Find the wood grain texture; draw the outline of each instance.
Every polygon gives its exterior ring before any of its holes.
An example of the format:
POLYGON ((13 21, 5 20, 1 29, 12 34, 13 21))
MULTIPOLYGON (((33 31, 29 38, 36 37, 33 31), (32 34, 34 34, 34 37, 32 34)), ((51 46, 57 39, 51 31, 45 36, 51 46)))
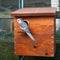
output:
POLYGON ((34 42, 29 38, 25 32, 19 32, 17 31, 21 31, 19 24, 17 22, 17 18, 19 17, 15 18, 14 19, 14 46, 15 54, 18 55, 31 56, 39 56, 52 57, 54 56, 55 48, 55 44, 54 46, 55 42, 55 34, 54 36, 55 32, 55 29, 54 31, 55 27, 55 24, 54 17, 52 17, 48 16, 50 17, 22 17, 21 16, 22 20, 26 20, 30 23, 28 25, 30 30, 36 41, 34 42))

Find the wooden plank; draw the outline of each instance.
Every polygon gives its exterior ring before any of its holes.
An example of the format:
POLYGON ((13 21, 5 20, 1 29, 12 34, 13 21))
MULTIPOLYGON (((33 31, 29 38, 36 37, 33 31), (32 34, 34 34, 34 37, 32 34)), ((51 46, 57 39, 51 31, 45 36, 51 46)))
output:
POLYGON ((16 16, 55 16, 56 9, 54 8, 22 8, 24 9, 19 9, 11 13, 11 15, 16 16))

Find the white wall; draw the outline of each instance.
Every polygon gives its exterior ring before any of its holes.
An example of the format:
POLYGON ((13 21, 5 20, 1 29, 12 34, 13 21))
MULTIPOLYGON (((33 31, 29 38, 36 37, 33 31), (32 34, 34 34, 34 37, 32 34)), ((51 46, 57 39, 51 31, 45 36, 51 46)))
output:
POLYGON ((60 27, 60 19, 56 19, 56 32, 60 27))
POLYGON ((59 0, 51 0, 51 7, 56 7, 57 9, 58 12, 59 10, 59 6, 58 8, 59 2, 59 0))
MULTIPOLYGON (((58 12, 59 10, 59 6, 58 8, 59 2, 59 0, 51 0, 51 7, 56 7, 57 9, 58 12)), ((60 19, 56 19, 56 32, 60 27, 60 19)))

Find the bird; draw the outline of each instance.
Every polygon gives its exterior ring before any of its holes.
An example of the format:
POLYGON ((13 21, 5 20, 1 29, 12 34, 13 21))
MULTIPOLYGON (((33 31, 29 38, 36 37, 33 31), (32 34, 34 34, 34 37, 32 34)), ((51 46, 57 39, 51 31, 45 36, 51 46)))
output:
POLYGON ((21 29, 25 32, 26 32, 27 35, 34 41, 35 41, 35 39, 31 33, 29 29, 28 24, 21 19, 19 19, 21 18, 17 19, 17 21, 19 24, 21 29))

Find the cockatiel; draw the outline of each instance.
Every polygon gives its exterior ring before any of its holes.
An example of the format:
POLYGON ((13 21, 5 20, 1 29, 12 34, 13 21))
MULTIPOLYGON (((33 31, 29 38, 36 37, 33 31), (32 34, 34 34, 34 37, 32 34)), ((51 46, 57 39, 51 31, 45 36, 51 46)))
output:
POLYGON ((17 21, 19 24, 21 29, 26 32, 27 35, 34 41, 35 41, 34 37, 32 35, 29 30, 28 25, 28 24, 20 19, 17 19, 17 21))

